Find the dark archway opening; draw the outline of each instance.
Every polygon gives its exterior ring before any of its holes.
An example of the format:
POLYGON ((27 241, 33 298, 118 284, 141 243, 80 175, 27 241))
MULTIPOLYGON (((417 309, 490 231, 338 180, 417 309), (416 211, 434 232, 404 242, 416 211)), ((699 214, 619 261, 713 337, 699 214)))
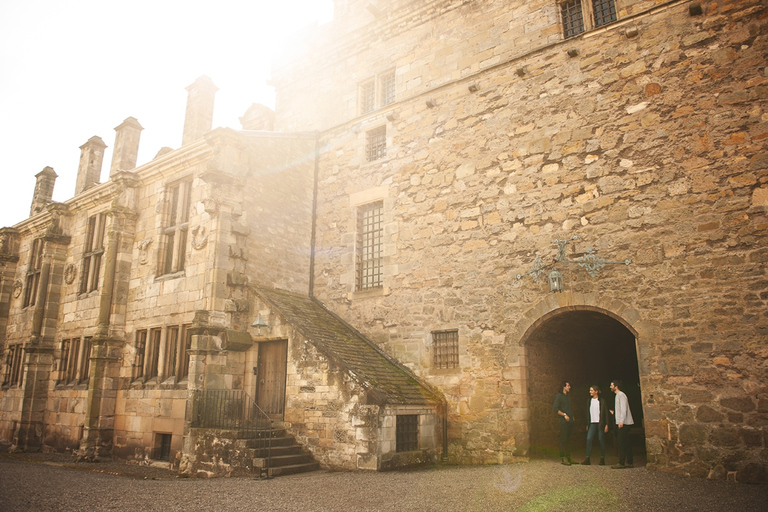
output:
MULTIPOLYGON (((628 397, 635 425, 631 436, 636 457, 645 460, 645 440, 643 426, 643 413, 635 335, 619 321, 600 311, 566 309, 556 312, 533 327, 526 340, 528 360, 528 384, 530 427, 530 456, 557 456, 559 428, 557 418, 552 410, 553 401, 562 380, 568 380, 572 385, 571 396, 575 418, 574 432, 571 441, 574 459, 584 456, 586 449, 586 429, 588 421, 589 386, 598 384, 610 408, 613 408, 614 395, 609 388, 611 379, 622 379, 628 397)), ((607 436, 607 458, 615 460, 615 438, 612 430, 607 436)), ((599 444, 594 440, 593 456, 599 455, 599 444)))

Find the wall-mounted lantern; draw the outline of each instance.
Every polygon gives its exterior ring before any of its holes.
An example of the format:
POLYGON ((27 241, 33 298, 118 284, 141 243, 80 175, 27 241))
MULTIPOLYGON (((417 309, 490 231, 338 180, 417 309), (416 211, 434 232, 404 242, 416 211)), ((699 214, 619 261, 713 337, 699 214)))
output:
POLYGON ((269 331, 269 326, 263 319, 261 315, 259 315, 256 321, 254 321, 251 325, 251 327, 256 328, 257 333, 257 337, 262 335, 261 331, 263 327, 265 329, 265 333, 266 335, 269 331))
POLYGON ((549 286, 551 292, 563 292, 563 279, 562 274, 557 270, 555 269, 550 272, 549 277, 549 286))

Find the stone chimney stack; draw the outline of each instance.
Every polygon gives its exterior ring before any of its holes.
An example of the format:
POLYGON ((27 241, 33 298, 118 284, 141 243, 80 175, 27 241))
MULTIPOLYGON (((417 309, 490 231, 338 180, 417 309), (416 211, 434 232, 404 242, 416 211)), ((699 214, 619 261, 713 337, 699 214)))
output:
POLYGON ((80 146, 81 154, 76 183, 75 196, 99 183, 105 147, 107 147, 101 138, 97 136, 93 136, 84 144, 80 146))
POLYGON ((211 130, 213 119, 214 98, 217 88, 208 76, 201 76, 194 83, 187 87, 188 94, 182 143, 183 146, 202 138, 203 134, 211 130))
POLYGON ((112 160, 110 171, 110 178, 116 171, 128 171, 135 168, 138 154, 140 135, 143 128, 134 117, 128 117, 120 125, 115 128, 116 134, 112 160))
POLYGON ((44 210, 46 205, 52 202, 52 197, 57 176, 52 167, 46 166, 41 172, 36 175, 36 182, 30 212, 30 217, 44 210))
POLYGON ((244 130, 274 131, 275 112, 269 108, 261 104, 253 104, 239 119, 244 130))

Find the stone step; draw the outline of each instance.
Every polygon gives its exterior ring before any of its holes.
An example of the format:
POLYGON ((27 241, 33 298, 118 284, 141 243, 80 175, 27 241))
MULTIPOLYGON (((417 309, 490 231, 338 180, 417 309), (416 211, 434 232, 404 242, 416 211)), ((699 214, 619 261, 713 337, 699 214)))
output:
POLYGON ((277 476, 301 473, 305 472, 316 471, 320 469, 319 463, 315 461, 316 462, 312 462, 301 464, 297 464, 285 466, 271 468, 269 471, 270 476, 277 476))
POLYGON ((268 440, 265 438, 251 438, 247 440, 246 445, 249 448, 255 449, 259 449, 263 448, 268 441, 273 448, 279 446, 291 446, 296 444, 295 439, 291 436, 282 435, 278 437, 273 437, 268 440))
POLYGON ((250 448, 254 458, 263 458, 271 455, 272 457, 290 455, 295 455, 303 453, 302 445, 294 444, 293 445, 277 446, 273 446, 270 448, 250 448))

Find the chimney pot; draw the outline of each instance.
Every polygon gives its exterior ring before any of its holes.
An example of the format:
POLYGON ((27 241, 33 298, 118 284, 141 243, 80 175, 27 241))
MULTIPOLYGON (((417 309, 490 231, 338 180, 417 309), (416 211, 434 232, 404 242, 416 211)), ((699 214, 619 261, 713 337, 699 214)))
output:
POLYGON ((119 126, 115 127, 116 134, 112 160, 110 171, 110 178, 118 171, 135 169, 138 153, 141 131, 144 129, 134 117, 128 117, 119 126))
POLYGON ((81 154, 76 183, 75 195, 78 195, 89 188, 99 183, 103 160, 104 152, 106 145, 101 138, 97 136, 93 136, 84 144, 80 146, 81 154))
POLYGON ((213 119, 214 99, 217 88, 209 77, 205 76, 201 76, 194 83, 187 87, 188 94, 183 135, 182 140, 182 146, 186 145, 202 138, 203 134, 211 130, 213 119))
POLYGON ((58 177, 54 170, 50 166, 46 166, 43 170, 36 175, 36 182, 30 212, 30 217, 44 210, 46 205, 52 202, 52 197, 56 178, 58 177))

